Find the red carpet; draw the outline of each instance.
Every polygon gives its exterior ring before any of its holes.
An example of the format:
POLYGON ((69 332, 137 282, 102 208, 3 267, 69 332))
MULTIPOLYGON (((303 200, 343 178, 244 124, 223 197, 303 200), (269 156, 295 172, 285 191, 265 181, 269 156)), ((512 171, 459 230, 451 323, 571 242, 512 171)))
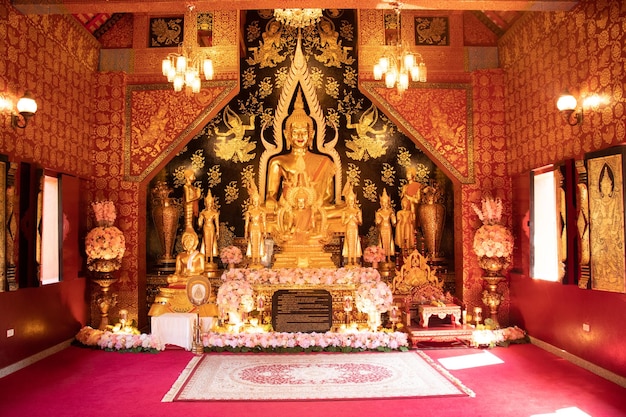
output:
MULTIPOLYGON (((452 397, 405 399, 255 402, 184 402, 164 403, 160 401, 193 356, 189 351, 170 350, 157 354, 124 354, 71 347, 10 375, 0 379, 0 417, 47 417, 152 416, 185 417, 193 416, 238 417, 270 416, 275 417, 363 417, 444 416, 467 417, 487 416, 508 417, 529 417, 534 414, 552 413, 561 408, 576 407, 594 417, 622 417, 626 408, 626 389, 612 383, 532 345, 527 344, 489 350, 505 363, 449 372, 475 392, 476 397, 452 397)), ((435 359, 479 352, 471 349, 426 350, 429 356, 435 359)))

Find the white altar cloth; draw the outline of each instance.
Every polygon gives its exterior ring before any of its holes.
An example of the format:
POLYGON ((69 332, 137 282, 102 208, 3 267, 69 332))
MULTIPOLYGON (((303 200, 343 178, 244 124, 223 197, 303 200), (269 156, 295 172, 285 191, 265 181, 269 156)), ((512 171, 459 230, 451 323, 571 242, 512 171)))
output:
POLYGON ((187 313, 166 313, 152 318, 151 319, 151 329, 152 335, 158 337, 163 344, 168 344, 181 347, 189 351, 192 349, 194 330, 194 325, 197 318, 197 314, 187 313))

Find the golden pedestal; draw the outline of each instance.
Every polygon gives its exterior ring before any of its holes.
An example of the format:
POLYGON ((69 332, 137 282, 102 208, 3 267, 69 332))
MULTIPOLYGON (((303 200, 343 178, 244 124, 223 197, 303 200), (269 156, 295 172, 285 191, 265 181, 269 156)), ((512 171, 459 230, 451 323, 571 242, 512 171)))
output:
POLYGON ((282 247, 282 252, 274 254, 274 261, 272 268, 276 269, 285 268, 337 268, 333 261, 331 253, 324 252, 322 244, 298 244, 290 243, 282 247))

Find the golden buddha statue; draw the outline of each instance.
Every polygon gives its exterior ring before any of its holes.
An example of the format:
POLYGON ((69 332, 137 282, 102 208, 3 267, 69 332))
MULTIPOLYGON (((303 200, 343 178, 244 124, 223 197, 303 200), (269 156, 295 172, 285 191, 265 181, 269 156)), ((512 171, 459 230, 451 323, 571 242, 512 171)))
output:
POLYGON ((198 235, 194 232, 185 231, 181 237, 181 241, 184 251, 178 254, 176 258, 175 271, 172 275, 168 276, 167 280, 168 284, 173 284, 178 283, 185 285, 188 278, 197 275, 201 275, 204 271, 205 265, 204 256, 197 250, 198 242, 198 235))
POLYGON ((287 154, 275 156, 270 160, 267 175, 267 187, 265 201, 266 207, 274 213, 277 209, 277 202, 285 195, 289 185, 298 184, 298 177, 305 173, 309 184, 315 191, 320 205, 332 205, 334 198, 334 188, 335 166, 332 160, 327 156, 308 151, 312 146, 315 130, 313 119, 304 111, 304 105, 301 91, 299 91, 294 104, 294 109, 286 120, 284 135, 287 147, 291 152, 287 154))
MULTIPOLYGON (((188 296, 187 284, 191 281, 201 279, 206 280, 205 269, 205 259, 203 254, 197 250, 199 240, 197 234, 192 231, 187 231, 182 234, 181 241, 184 251, 179 253, 176 257, 176 261, 175 272, 167 277, 168 286, 160 289, 159 294, 155 297, 155 301, 152 305, 148 314, 150 316, 158 316, 164 313, 171 312, 184 312, 199 311, 198 308, 202 307, 204 314, 209 311, 215 316, 216 308, 213 295, 209 298, 203 297, 204 302, 209 301, 208 305, 197 306, 192 303, 193 297, 188 296)), ((205 297, 211 294, 205 293, 205 297)))

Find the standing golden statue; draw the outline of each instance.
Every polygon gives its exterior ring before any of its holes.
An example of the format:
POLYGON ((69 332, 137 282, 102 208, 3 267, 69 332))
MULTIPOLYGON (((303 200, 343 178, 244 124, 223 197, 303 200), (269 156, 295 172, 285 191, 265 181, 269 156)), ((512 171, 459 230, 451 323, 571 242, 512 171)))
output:
POLYGON ((215 206, 215 202, 210 190, 209 190, 205 199, 205 207, 198 217, 198 225, 202 228, 203 234, 203 240, 201 250, 205 257, 205 265, 208 270, 214 270, 217 268, 217 264, 213 258, 218 256, 218 247, 217 242, 219 238, 219 212, 215 206))
POLYGON ((406 184, 402 188, 401 193, 401 197, 407 199, 410 204, 410 208, 413 213, 413 229, 415 229, 417 225, 417 206, 420 202, 421 198, 422 184, 416 181, 417 174, 417 170, 413 167, 409 167, 406 174, 407 176, 406 180, 407 180, 406 184))
POLYGON ((193 224, 195 215, 198 213, 198 201, 201 197, 201 190, 194 185, 195 178, 195 172, 191 169, 186 169, 184 172, 185 183, 183 187, 184 193, 184 210, 185 232, 192 231, 195 233, 193 224))
POLYGON ((245 237, 248 241, 247 254, 251 259, 250 268, 257 268, 262 266, 261 261, 264 254, 264 242, 267 230, 265 209, 260 206, 260 198, 255 186, 250 191, 251 203, 245 213, 245 237))
POLYGON ((346 207, 343 209, 342 214, 341 222, 344 227, 344 231, 345 235, 342 255, 346 260, 346 266, 353 266, 357 265, 357 259, 361 257, 362 252, 359 234, 359 227, 362 223, 362 211, 358 206, 354 192, 350 189, 346 197, 346 207))
POLYGON ((272 211, 276 211, 279 200, 286 192, 290 184, 294 186, 299 183, 298 178, 305 173, 308 183, 316 192, 319 205, 330 205, 334 199, 334 187, 335 167, 333 161, 327 156, 310 152, 315 131, 313 119, 306 114, 301 91, 299 91, 295 101, 293 112, 286 120, 284 135, 290 153, 273 157, 270 161, 267 176, 267 188, 265 200, 266 207, 272 211))
POLYGON ((383 248, 386 258, 386 262, 391 261, 391 256, 395 255, 395 251, 393 231, 392 227, 396 225, 396 215, 390 204, 390 199, 385 188, 380 198, 380 203, 381 207, 375 212, 375 223, 378 229, 379 235, 379 246, 383 248))
POLYGON ((411 203, 407 197, 401 199, 401 205, 402 209, 397 213, 397 225, 395 233, 395 244, 402 249, 403 253, 412 250, 415 246, 415 232, 414 234, 415 215, 410 207, 411 203))

